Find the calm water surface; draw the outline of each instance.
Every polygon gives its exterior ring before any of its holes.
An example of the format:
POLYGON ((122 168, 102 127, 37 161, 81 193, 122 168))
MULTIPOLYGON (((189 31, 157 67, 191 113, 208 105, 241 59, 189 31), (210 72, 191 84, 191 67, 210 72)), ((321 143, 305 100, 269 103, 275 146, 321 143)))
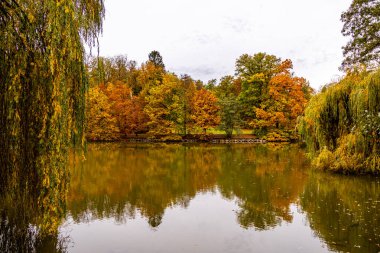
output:
POLYGON ((67 218, 59 231, 69 239, 68 251, 73 252, 346 252, 380 252, 380 183, 378 179, 336 176, 310 171, 303 151, 295 146, 278 147, 269 145, 133 145, 107 144, 90 146, 86 161, 73 169, 71 185, 69 193, 67 218))
MULTIPOLYGON (((39 243, 39 251, 50 252, 59 241, 61 251, 76 252, 204 252, 211 253, 234 252, 380 252, 380 182, 379 178, 339 176, 311 171, 303 150, 295 146, 253 145, 239 144, 232 145, 126 144, 94 144, 89 146, 85 162, 78 162, 72 169, 65 213, 59 226, 58 233, 53 241, 43 241, 39 243)), ((9 223, 2 222, 0 228, 0 250, 7 242, 6 236, 12 234, 9 223)), ((33 240, 33 236, 24 238, 22 242, 33 240)), ((7 214, 2 207, 3 221, 7 214)), ((39 221, 33 220, 31 227, 39 221)))

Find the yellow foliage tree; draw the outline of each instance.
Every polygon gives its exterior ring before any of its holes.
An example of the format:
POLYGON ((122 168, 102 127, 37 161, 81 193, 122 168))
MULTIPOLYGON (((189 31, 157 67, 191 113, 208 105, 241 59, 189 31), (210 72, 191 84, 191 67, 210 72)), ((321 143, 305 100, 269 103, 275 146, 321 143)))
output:
POLYGON ((150 63, 149 61, 144 64, 142 64, 140 69, 139 69, 137 77, 137 81, 141 87, 142 91, 141 91, 145 96, 149 91, 150 89, 156 86, 161 84, 163 80, 163 76, 165 75, 164 71, 161 67, 154 65, 151 61, 150 63))
POLYGON ((110 141, 118 139, 120 136, 120 131, 117 125, 117 119, 112 113, 111 105, 109 100, 106 95, 102 91, 100 87, 90 88, 88 95, 87 108, 87 127, 86 136, 88 140, 97 141, 110 141))
POLYGON ((175 75, 171 74, 165 74, 163 78, 161 83, 149 89, 149 94, 147 94, 145 98, 147 103, 143 111, 148 115, 149 119, 148 125, 149 129, 149 133, 154 134, 168 134, 173 133, 176 131, 179 118, 179 112, 181 108, 180 97, 179 91, 181 84, 179 79, 175 75))

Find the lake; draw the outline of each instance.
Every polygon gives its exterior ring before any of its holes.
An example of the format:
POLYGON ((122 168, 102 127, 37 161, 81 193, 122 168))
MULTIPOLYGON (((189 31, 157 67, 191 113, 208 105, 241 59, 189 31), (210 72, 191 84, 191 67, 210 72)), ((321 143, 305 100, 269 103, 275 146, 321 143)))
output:
MULTIPOLYGON (((44 241, 39 243, 39 250, 49 252, 58 241, 60 245, 60 251, 79 252, 261 252, 380 252, 380 178, 344 176, 312 171, 304 151, 296 145, 250 144, 213 145, 209 144, 89 144, 85 162, 78 160, 72 168, 64 217, 60 222, 56 242, 44 241)), ((10 229, 5 224, 0 229, 10 229)), ((7 240, 1 239, 1 230, 0 239, 3 245, 7 240)), ((3 211, 3 221, 7 214, 3 211)))

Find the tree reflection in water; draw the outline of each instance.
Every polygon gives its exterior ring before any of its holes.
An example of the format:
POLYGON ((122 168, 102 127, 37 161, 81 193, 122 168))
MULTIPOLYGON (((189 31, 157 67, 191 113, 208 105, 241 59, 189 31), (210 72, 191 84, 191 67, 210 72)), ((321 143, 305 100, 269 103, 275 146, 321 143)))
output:
POLYGON ((237 213, 239 223, 246 228, 253 227, 259 230, 263 230, 274 227, 283 221, 292 222, 292 216, 289 209, 291 204, 296 202, 299 194, 302 190, 306 179, 304 172, 305 167, 307 163, 302 153, 298 148, 287 146, 280 148, 270 145, 265 146, 261 145, 253 148, 241 149, 230 148, 222 157, 222 175, 219 180, 218 184, 223 195, 227 197, 237 197, 237 201, 239 205, 240 209, 237 213))
POLYGON ((3 169, 0 196, 0 252, 65 252, 70 244, 69 238, 65 238, 59 231, 64 219, 78 223, 84 223, 111 217, 116 223, 123 224, 139 215, 143 216, 152 228, 159 227, 168 208, 174 207, 187 208, 198 193, 220 193, 222 197, 237 204, 236 220, 243 229, 250 229, 259 231, 272 229, 284 223, 292 223, 295 210, 291 210, 291 206, 297 206, 297 215, 304 214, 316 237, 321 238, 328 246, 331 251, 350 252, 380 252, 380 180, 375 178, 345 177, 311 171, 302 150, 295 145, 276 146, 270 145, 219 145, 197 144, 182 145, 178 144, 97 144, 89 146, 85 161, 80 157, 71 156, 71 178, 69 187, 67 177, 63 174, 58 183, 48 191, 42 190, 25 177, 15 183, 16 173, 6 174, 3 169))
POLYGON ((379 179, 373 178, 342 176, 313 172, 310 176, 304 192, 301 196, 301 205, 306 214, 311 227, 315 231, 316 235, 324 240, 329 246, 331 250, 341 252, 372 252, 376 253, 380 251, 380 183, 379 179))
MULTIPOLYGON (((58 229, 62 223, 65 216, 65 212, 67 181, 62 181, 61 185, 54 188, 50 188, 51 192, 44 191, 30 181, 26 178, 15 180, 15 174, 3 176, 9 180, 1 182, 0 201, 0 252, 66 252, 69 242, 69 238, 65 238, 59 234, 58 229), (60 200, 53 204, 42 200, 48 199, 60 200)), ((0 172, 4 173, 4 169, 0 172)))
POLYGON ((297 147, 289 146, 282 148, 260 145, 174 145, 156 144, 152 145, 98 144, 90 146, 86 162, 73 171, 69 201, 69 209, 74 220, 78 222, 89 221, 106 217, 113 217, 116 221, 123 223, 129 218, 133 218, 137 212, 146 217, 149 223, 153 227, 160 225, 166 208, 178 205, 186 207, 194 196, 200 192, 219 190, 223 196, 230 199, 237 198, 240 208, 237 214, 239 223, 246 228, 267 229, 275 226, 282 221, 291 221, 292 217, 289 210, 290 204, 296 201, 305 181, 305 176, 303 169, 306 165, 306 161, 302 153, 297 147))

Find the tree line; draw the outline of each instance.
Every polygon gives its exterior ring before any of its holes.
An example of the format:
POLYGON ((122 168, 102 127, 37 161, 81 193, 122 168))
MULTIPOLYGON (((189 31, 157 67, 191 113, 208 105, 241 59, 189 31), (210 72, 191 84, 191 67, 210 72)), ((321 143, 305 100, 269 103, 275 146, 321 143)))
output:
POLYGON ((159 52, 153 51, 148 55, 149 60, 137 67, 137 62, 129 60, 126 56, 107 57, 96 57, 89 59, 87 64, 90 83, 87 105, 87 139, 92 140, 118 140, 130 135, 145 133, 149 135, 173 135, 169 138, 179 139, 181 135, 194 134, 207 134, 207 130, 213 130, 218 129, 224 131, 229 138, 235 131, 243 128, 248 129, 255 135, 275 140, 286 140, 297 138, 295 127, 297 119, 303 112, 305 107, 313 92, 306 79, 295 76, 292 70, 292 62, 288 60, 282 60, 276 56, 263 53, 252 55, 245 54, 236 59, 236 75, 222 77, 219 82, 212 80, 205 83, 199 80, 195 80, 186 74, 179 76, 165 69, 162 57, 159 52))
POLYGON ((313 97, 307 107, 298 127, 308 147, 309 154, 315 168, 343 173, 365 173, 380 174, 380 71, 379 67, 380 57, 379 51, 380 41, 378 36, 380 29, 380 0, 354 0, 347 11, 340 16, 343 24, 342 34, 351 38, 343 49, 344 58, 341 69, 346 71, 346 75, 339 81, 324 86, 319 94, 313 97))

